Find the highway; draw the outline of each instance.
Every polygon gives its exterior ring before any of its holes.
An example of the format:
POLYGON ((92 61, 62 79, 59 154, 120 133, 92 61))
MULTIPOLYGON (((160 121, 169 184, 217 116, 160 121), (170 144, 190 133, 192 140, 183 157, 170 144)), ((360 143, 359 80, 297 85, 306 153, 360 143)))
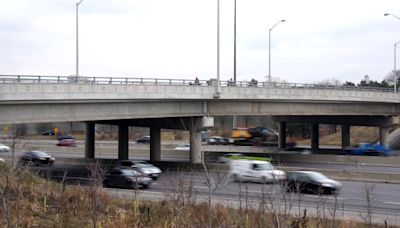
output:
MULTIPOLYGON (((280 185, 249 183, 242 184, 233 182, 226 173, 222 173, 218 174, 212 174, 213 180, 219 182, 219 186, 212 195, 213 200, 218 201, 230 202, 229 205, 237 205, 246 199, 253 204, 259 204, 263 197, 273 201, 283 207, 291 205, 292 209, 301 207, 316 211, 322 207, 331 208, 330 211, 336 207, 345 215, 357 220, 361 219, 360 215, 366 213, 367 207, 366 195, 368 191, 372 199, 371 203, 374 216, 381 221, 387 218, 392 221, 397 220, 400 215, 400 184, 395 184, 354 181, 341 181, 343 187, 337 197, 330 195, 321 196, 306 194, 290 193, 286 193, 280 185)), ((178 172, 171 171, 163 173, 159 180, 154 182, 149 190, 141 191, 140 195, 145 198, 150 199, 162 199, 176 190, 179 180, 183 185, 183 192, 188 192, 192 188, 200 200, 206 198, 209 192, 207 185, 207 179, 204 172, 178 172)), ((71 164, 66 167, 65 164, 57 162, 57 158, 75 157, 82 158, 84 153, 82 144, 78 142, 78 147, 59 147, 55 146, 55 140, 47 141, 25 141, 22 145, 31 144, 32 148, 45 150, 56 157, 56 162, 52 170, 57 170, 61 172, 67 168, 70 171, 75 169, 76 173, 85 173, 86 168, 83 166, 75 166, 71 164)), ((345 169, 363 170, 367 172, 387 172, 400 173, 400 168, 393 167, 373 166, 360 166, 337 164, 299 163, 280 163, 279 166, 291 167, 301 169, 313 168, 330 170, 345 169)), ((103 157, 116 158, 116 143, 100 143, 95 145, 103 157)), ((188 161, 188 151, 176 151, 169 149, 167 154, 163 155, 163 160, 188 161)), ((130 144, 131 148, 135 151, 135 157, 131 154, 130 158, 134 159, 148 159, 148 145, 142 145, 130 144)), ((134 191, 123 189, 106 189, 117 197, 134 197, 134 191)), ((10 152, 0 154, 0 156, 11 156, 10 152)), ((163 147, 172 148, 174 147, 166 143, 163 147)), ((17 158, 21 151, 17 151, 15 155, 17 158)), ((37 169, 47 169, 46 167, 32 168, 37 169)))

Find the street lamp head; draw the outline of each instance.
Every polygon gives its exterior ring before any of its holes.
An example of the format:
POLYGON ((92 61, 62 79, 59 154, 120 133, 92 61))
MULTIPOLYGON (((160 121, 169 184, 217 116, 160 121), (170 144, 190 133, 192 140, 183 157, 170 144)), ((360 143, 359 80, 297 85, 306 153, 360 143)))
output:
POLYGON ((285 22, 285 20, 281 20, 281 22, 285 22))
POLYGON ((389 16, 390 14, 389 13, 385 13, 384 16, 389 16))

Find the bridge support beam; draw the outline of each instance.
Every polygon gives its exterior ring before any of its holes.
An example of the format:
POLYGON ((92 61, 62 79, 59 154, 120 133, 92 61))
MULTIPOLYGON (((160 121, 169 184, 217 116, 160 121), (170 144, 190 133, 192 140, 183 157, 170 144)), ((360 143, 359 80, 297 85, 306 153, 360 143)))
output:
POLYGON ((190 163, 194 164, 203 162, 203 158, 201 148, 201 131, 192 129, 191 131, 190 129, 190 163))
POLYGON ((85 134, 85 158, 95 158, 95 123, 91 122, 86 122, 85 125, 86 125, 85 134))
POLYGON ((311 136, 311 150, 318 150, 319 148, 319 124, 315 123, 312 123, 311 136))
POLYGON ((278 148, 281 149, 287 148, 286 147, 286 122, 279 122, 278 129, 279 135, 278 148))
POLYGON ((125 160, 129 159, 129 126, 124 124, 120 124, 119 126, 118 124, 118 159, 121 160, 125 160))
POLYGON ((161 136, 161 132, 160 128, 151 127, 150 130, 150 161, 154 162, 156 161, 160 161, 161 159, 161 139, 160 134, 161 136))
POLYGON ((350 126, 348 125, 342 125, 341 127, 342 145, 342 149, 343 149, 350 146, 350 126))
POLYGON ((380 144, 386 147, 390 146, 389 145, 388 138, 389 132, 389 128, 387 127, 380 127, 379 130, 380 144))

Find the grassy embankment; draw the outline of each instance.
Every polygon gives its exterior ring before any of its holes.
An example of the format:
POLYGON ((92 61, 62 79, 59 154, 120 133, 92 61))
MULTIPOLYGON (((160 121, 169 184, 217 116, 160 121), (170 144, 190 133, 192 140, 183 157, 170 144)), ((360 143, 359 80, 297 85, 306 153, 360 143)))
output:
MULTIPOLYGON (((334 220, 325 213, 317 217, 304 216, 304 210, 297 215, 284 214, 283 210, 272 207, 270 203, 276 200, 268 197, 260 199, 260 205, 253 207, 247 204, 246 194, 238 196, 242 203, 238 210, 221 205, 206 203, 195 203, 196 193, 193 188, 193 184, 187 183, 175 176, 173 190, 165 195, 165 199, 157 202, 143 201, 135 197, 127 198, 112 198, 107 190, 98 185, 101 181, 89 186, 66 185, 37 177, 25 170, 11 170, 6 166, 0 164, 0 224, 4 227, 116 227, 120 228, 127 227, 211 227, 251 227, 352 227, 367 227, 368 224, 341 220, 338 211, 334 220)), ((141 193, 132 189, 132 196, 141 193)), ((373 227, 384 227, 377 225, 373 227)))

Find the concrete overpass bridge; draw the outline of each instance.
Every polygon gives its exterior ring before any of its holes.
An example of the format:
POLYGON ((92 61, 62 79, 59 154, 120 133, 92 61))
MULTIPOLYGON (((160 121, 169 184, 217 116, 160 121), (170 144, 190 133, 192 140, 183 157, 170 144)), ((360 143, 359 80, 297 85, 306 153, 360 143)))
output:
POLYGON ((269 115, 279 122, 280 147, 286 147, 286 122, 302 122, 312 124, 312 149, 318 149, 318 124, 327 123, 342 125, 342 147, 348 146, 350 142, 350 125, 380 126, 381 143, 386 144, 389 127, 398 123, 400 96, 391 89, 350 86, 333 86, 308 84, 278 83, 270 84, 260 83, 256 85, 245 82, 238 82, 234 85, 223 80, 218 84, 216 80, 200 81, 200 85, 194 85, 193 80, 130 78, 36 76, 0 75, 0 124, 10 124, 79 121, 86 123, 86 157, 91 158, 95 156, 94 147, 94 127, 96 123, 119 125, 119 159, 127 159, 129 126, 144 126, 150 128, 151 136, 150 158, 155 161, 160 160, 160 128, 189 130, 191 134, 191 149, 190 158, 193 163, 201 162, 200 129, 209 126, 209 117, 232 115, 269 115))

